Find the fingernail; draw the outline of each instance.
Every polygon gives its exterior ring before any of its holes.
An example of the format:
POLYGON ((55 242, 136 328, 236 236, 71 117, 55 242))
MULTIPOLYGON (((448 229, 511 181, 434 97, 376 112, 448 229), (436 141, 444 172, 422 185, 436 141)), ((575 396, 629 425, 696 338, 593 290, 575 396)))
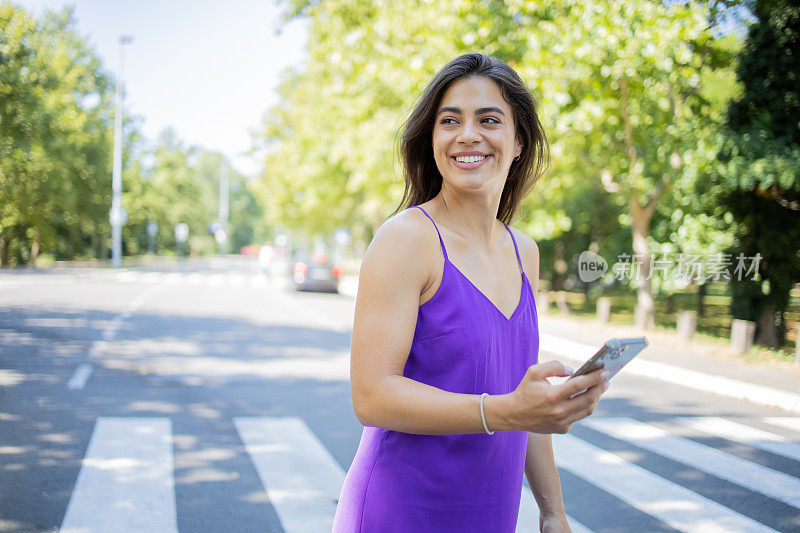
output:
POLYGON ((611 374, 610 370, 604 370, 603 372, 602 370, 601 376, 603 379, 607 379, 611 374))
POLYGON ((566 366, 565 367, 565 371, 570 374, 572 374, 574 373, 574 369, 572 367, 566 366))

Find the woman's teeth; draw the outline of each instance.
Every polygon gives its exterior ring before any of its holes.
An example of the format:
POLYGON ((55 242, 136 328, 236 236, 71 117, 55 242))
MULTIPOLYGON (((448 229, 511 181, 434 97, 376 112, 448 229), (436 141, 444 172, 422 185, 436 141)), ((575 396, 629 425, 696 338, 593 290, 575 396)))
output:
POLYGON ((459 156, 455 157, 456 161, 464 163, 473 163, 484 159, 487 157, 484 155, 482 156, 459 156))

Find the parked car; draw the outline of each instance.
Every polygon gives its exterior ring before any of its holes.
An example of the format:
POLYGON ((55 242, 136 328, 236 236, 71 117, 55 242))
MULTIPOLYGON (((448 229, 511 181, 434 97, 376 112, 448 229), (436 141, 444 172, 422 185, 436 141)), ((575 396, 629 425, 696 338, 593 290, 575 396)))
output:
POLYGON ((343 267, 333 264, 325 253, 314 253, 310 254, 300 253, 293 257, 291 264, 291 278, 296 290, 319 291, 338 293, 339 281, 343 273, 343 267))

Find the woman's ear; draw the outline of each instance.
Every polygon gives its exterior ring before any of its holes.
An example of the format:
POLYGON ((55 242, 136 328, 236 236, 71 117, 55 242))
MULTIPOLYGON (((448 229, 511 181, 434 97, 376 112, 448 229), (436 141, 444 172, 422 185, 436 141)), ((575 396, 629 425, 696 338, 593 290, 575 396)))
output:
POLYGON ((515 140, 515 159, 519 157, 520 156, 523 149, 524 144, 523 144, 521 139, 518 135, 515 140))

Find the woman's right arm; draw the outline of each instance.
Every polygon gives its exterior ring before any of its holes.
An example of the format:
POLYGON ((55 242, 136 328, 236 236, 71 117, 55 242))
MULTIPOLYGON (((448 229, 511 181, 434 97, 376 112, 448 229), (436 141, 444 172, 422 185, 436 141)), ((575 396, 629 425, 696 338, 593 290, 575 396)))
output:
MULTIPOLYGON (((361 424, 416 434, 463 434, 484 432, 480 414, 480 395, 448 392, 404 377, 403 372, 410 350, 416 324, 420 296, 428 282, 429 268, 424 257, 434 257, 439 244, 436 238, 434 249, 428 228, 404 212, 383 224, 367 250, 361 267, 351 347, 351 390, 355 413, 361 424)), ((603 387, 599 372, 576 378, 558 386, 553 386, 545 379, 549 376, 566 375, 563 365, 555 361, 530 367, 516 390, 508 394, 486 397, 484 405, 488 426, 493 430, 526 430, 544 433, 567 432, 572 423, 593 411, 603 387), (584 389, 590 389, 572 400, 569 396, 584 389)))

